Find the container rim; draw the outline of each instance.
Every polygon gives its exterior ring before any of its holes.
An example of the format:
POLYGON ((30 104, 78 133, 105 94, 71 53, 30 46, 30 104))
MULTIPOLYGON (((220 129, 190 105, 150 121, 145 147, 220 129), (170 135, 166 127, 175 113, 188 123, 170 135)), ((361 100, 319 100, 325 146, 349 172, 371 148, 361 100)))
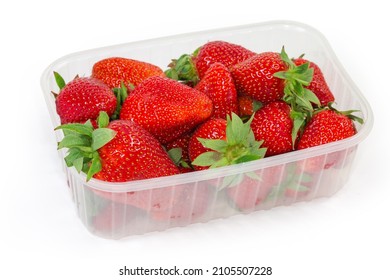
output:
POLYGON ((64 63, 71 58, 74 59, 80 56, 89 55, 116 47, 152 43, 157 41, 189 37, 211 33, 252 28, 257 27, 290 28, 300 28, 305 31, 308 31, 319 38, 324 47, 324 50, 329 53, 340 73, 346 80, 352 89, 362 108, 361 112, 365 121, 356 134, 349 138, 319 146, 306 149, 305 150, 295 151, 250 162, 212 169, 168 176, 127 182, 106 182, 92 178, 90 181, 86 182, 86 175, 82 173, 78 174, 74 167, 68 170, 75 176, 84 181, 83 185, 101 191, 118 193, 134 191, 148 190, 190 183, 223 177, 227 174, 232 175, 253 171, 257 169, 270 167, 297 161, 346 149, 353 146, 357 145, 367 137, 373 126, 374 119, 372 110, 368 102, 347 73, 335 54, 327 39, 316 29, 306 24, 294 21, 286 20, 275 20, 257 23, 205 30, 150 39, 115 45, 108 46, 77 52, 63 56, 50 64, 42 73, 40 82, 54 127, 59 125, 59 117, 56 115, 54 106, 50 99, 50 91, 48 80, 53 72, 54 68, 64 63))

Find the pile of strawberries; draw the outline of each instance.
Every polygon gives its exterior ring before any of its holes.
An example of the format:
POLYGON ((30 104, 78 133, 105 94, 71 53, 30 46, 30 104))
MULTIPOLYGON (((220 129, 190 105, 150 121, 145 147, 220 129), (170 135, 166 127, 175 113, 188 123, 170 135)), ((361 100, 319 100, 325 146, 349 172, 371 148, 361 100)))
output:
MULTIPOLYGON (((193 54, 185 54, 171 62, 165 72, 153 64, 128 58, 112 57, 94 63, 91 77, 78 77, 66 83, 58 73, 54 73, 60 91, 55 96, 56 108, 62 124, 57 129, 63 129, 64 139, 58 144, 58 148, 69 148, 65 160, 67 165, 87 174, 87 180, 93 178, 111 182, 121 182, 165 176, 236 164, 303 149, 347 138, 356 133, 354 122, 362 120, 350 114, 354 111, 339 112, 332 105, 335 99, 326 82, 320 68, 314 63, 303 58, 290 59, 283 48, 280 53, 272 52, 257 53, 235 44, 222 41, 211 41, 201 46, 193 54)), ((253 197, 250 187, 257 180, 268 181, 253 174, 245 179, 243 195, 235 202, 244 209, 246 197, 253 197)), ((237 189, 229 188, 229 192, 233 197, 237 189)), ((267 196, 260 192, 256 190, 257 195, 267 196)), ((274 168, 269 173, 279 173, 274 168)), ((316 165, 313 169, 324 168, 316 165)))

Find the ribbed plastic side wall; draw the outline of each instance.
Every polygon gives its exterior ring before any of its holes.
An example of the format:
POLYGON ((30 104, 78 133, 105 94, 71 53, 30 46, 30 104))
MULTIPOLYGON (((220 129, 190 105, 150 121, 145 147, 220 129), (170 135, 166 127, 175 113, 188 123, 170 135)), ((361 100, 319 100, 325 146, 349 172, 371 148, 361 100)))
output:
POLYGON ((69 171, 67 176, 72 197, 80 218, 89 231, 98 236, 111 239, 117 239, 136 234, 165 230, 169 228, 188 225, 193 223, 206 222, 215 219, 229 217, 233 215, 268 209, 278 206, 287 205, 302 201, 309 201, 319 197, 330 196, 339 190, 348 180, 356 150, 356 146, 337 152, 286 164, 245 173, 192 183, 129 193, 113 193, 94 190, 87 186, 69 171))

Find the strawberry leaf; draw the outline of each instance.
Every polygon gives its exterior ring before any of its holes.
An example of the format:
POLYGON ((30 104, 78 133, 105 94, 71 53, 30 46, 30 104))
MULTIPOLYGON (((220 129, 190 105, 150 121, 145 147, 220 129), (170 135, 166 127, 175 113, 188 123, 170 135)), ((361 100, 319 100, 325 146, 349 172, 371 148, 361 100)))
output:
POLYGON ((210 168, 215 168, 229 165, 228 159, 224 157, 221 157, 221 158, 211 165, 210 168))
POLYGON ((295 143, 296 140, 298 135, 303 128, 305 124, 305 117, 302 113, 298 112, 291 112, 291 118, 293 119, 292 138, 292 143, 295 143))
POLYGON ((115 137, 116 133, 114 130, 107 128, 99 128, 95 130, 94 130, 92 134, 92 142, 91 147, 93 151, 95 151, 102 147, 112 140, 115 137))
POLYGON ((91 142, 89 138, 84 135, 69 134, 64 137, 62 141, 58 143, 58 149, 65 148, 70 148, 82 146, 90 146, 91 144, 91 142))
POLYGON ((64 159, 66 163, 67 166, 69 167, 73 166, 74 161, 78 159, 79 158, 83 158, 84 154, 80 149, 74 147, 69 149, 68 154, 64 159))
POLYGON ((175 165, 179 165, 180 162, 182 158, 182 148, 178 147, 170 149, 168 152, 167 152, 169 156, 175 164, 175 165))
POLYGON ((97 119, 97 123, 99 128, 104 128, 108 126, 109 122, 109 117, 107 113, 103 111, 102 110, 99 114, 98 118, 97 119))
POLYGON ((72 124, 67 124, 61 125, 55 128, 55 130, 63 129, 64 133, 68 132, 72 132, 78 134, 89 136, 93 136, 92 135, 93 128, 88 125, 76 123, 70 123, 72 124))
POLYGON ((199 155, 192 163, 193 165, 202 166, 210 166, 218 162, 222 157, 222 155, 221 154, 214 151, 209 151, 199 155))
POLYGON ((218 139, 211 139, 197 138, 200 143, 205 147, 213 150, 219 152, 223 153, 226 152, 226 147, 227 149, 228 144, 226 141, 218 139))
POLYGON ((251 154, 247 155, 245 155, 234 160, 233 163, 235 164, 242 163, 254 160, 260 159, 261 157, 257 155, 251 154))
POLYGON ((99 154, 96 152, 94 152, 93 155, 92 159, 91 164, 87 173, 87 181, 89 181, 93 176, 94 175, 100 171, 101 171, 102 167, 102 166, 99 154))
POLYGON ((340 114, 344 115, 350 119, 359 123, 362 124, 364 123, 364 120, 361 118, 351 113, 360 112, 360 110, 352 110, 340 111, 335 108, 334 107, 332 102, 328 104, 328 108, 334 111, 335 111, 340 114))
POLYGON ((303 94, 304 98, 317 105, 318 107, 321 106, 320 100, 318 98, 312 91, 306 88, 303 89, 303 94))
POLYGON ((293 67, 295 66, 294 62, 290 59, 285 50, 284 46, 283 46, 280 54, 281 58, 288 66, 293 67))
POLYGON ((85 126, 88 127, 93 130, 94 128, 90 119, 88 120, 84 123, 85 126))
POLYGON ((78 158, 73 161, 73 165, 78 172, 79 173, 81 172, 83 165, 83 157, 80 157, 78 158))
POLYGON ((56 83, 60 90, 62 90, 65 86, 66 84, 64 80, 61 75, 57 72, 54 71, 54 73, 53 71, 56 83))

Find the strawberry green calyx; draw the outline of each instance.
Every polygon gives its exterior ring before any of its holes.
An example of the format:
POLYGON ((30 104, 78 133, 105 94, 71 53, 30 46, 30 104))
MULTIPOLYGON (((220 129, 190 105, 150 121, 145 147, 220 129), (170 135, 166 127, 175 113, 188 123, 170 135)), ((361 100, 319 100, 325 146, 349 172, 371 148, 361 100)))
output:
POLYGON ((210 139, 198 138, 198 141, 202 143, 203 146, 212 150, 199 155, 192 163, 192 165, 203 166, 209 166, 213 168, 246 162, 263 158, 266 152, 266 148, 260 148, 263 142, 264 141, 256 141, 250 125, 253 119, 254 115, 246 122, 244 123, 236 114, 232 113, 232 116, 227 116, 226 135, 226 140, 218 139, 210 139))
POLYGON ((172 59, 171 63, 167 66, 170 68, 164 72, 166 76, 172 79, 177 80, 189 85, 194 86, 199 82, 199 78, 193 58, 198 53, 198 48, 192 55, 186 54, 181 55, 178 59, 172 59))
POLYGON ((183 152, 182 148, 178 147, 168 150, 167 152, 169 156, 172 160, 176 166, 186 168, 191 168, 188 163, 184 160, 182 155, 183 153, 183 152))
MULTIPOLYGON (((54 77, 60 92, 66 85, 66 83, 64 79, 58 72, 54 71, 53 70, 54 77)), ((56 99, 59 93, 57 93, 53 91, 51 91, 51 92, 56 99)), ((73 78, 75 79, 79 78, 79 75, 77 75, 73 78)))
POLYGON ((309 62, 303 64, 298 66, 291 60, 285 51, 283 46, 280 54, 281 58, 288 67, 288 70, 275 73, 274 76, 281 79, 285 80, 284 95, 283 100, 291 106, 291 117, 293 121, 292 139, 294 143, 298 135, 302 130, 304 126, 312 116, 314 111, 313 104, 319 107, 322 106, 317 96, 312 91, 307 88, 310 84, 313 78, 314 69, 309 67, 309 62))
POLYGON ((55 130, 63 130, 65 136, 58 144, 58 149, 68 148, 67 155, 64 159, 68 167, 75 167, 79 173, 82 171, 87 174, 87 181, 91 179, 94 175, 100 171, 102 167, 101 161, 98 150, 109 142, 115 137, 116 133, 114 130, 107 128, 109 122, 109 118, 106 112, 101 112, 97 120, 98 128, 94 129, 90 121, 83 124, 77 123, 64 124, 55 128, 55 130))
MULTIPOLYGON (((54 76, 56 83, 59 88, 59 92, 60 91, 65 87, 66 83, 62 76, 57 72, 55 71, 53 71, 54 76)), ((57 97, 58 95, 59 94, 53 91, 51 91, 51 92, 56 100, 57 97)))
MULTIPOLYGON (((347 117, 353 121, 355 121, 359 123, 359 124, 363 124, 364 122, 365 121, 361 118, 355 115, 353 115, 353 113, 358 112, 360 112, 360 110, 352 110, 340 111, 336 109, 333 105, 333 102, 330 102, 327 106, 323 108, 323 110, 327 109, 329 109, 347 117)), ((322 111, 322 110, 318 110, 318 111, 322 111)), ((317 111, 315 112, 316 114, 317 112, 317 111)))
POLYGON ((53 72, 55 79, 56 83, 60 90, 64 87, 65 87, 66 84, 64 79, 63 78, 58 72, 54 71, 53 72))

